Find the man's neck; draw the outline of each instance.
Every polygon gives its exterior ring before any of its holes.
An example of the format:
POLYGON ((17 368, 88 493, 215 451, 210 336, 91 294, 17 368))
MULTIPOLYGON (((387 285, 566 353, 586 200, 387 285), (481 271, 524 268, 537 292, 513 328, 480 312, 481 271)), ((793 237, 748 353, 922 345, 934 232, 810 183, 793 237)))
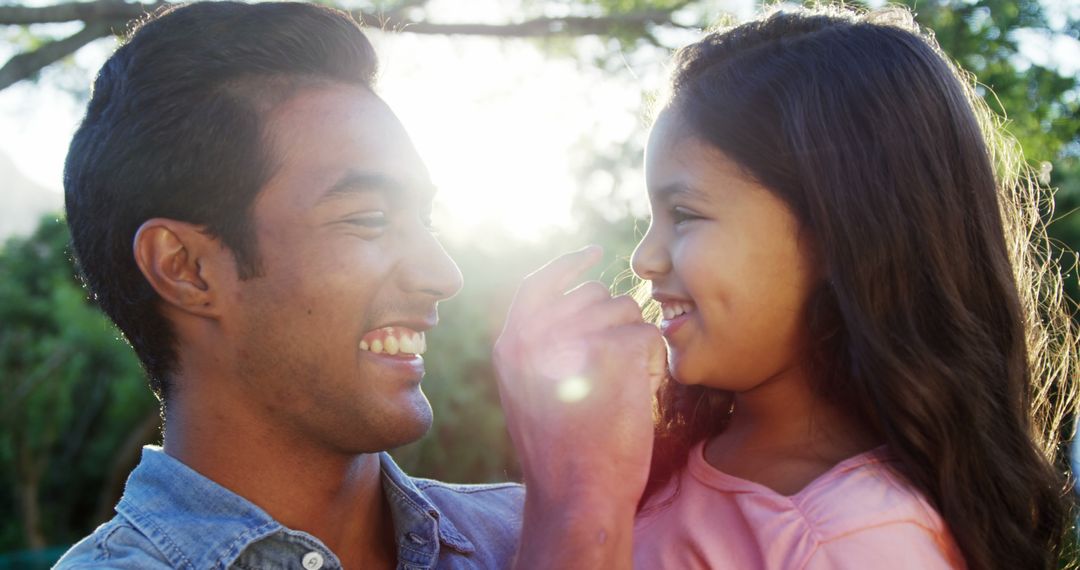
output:
POLYGON ((203 398, 192 398, 190 404, 178 395, 169 401, 167 408, 164 451, 194 470, 255 504, 287 528, 306 532, 320 539, 341 561, 344 568, 392 568, 396 561, 393 521, 382 487, 379 454, 348 455, 318 446, 273 424, 245 414, 242 410, 217 410, 203 398))

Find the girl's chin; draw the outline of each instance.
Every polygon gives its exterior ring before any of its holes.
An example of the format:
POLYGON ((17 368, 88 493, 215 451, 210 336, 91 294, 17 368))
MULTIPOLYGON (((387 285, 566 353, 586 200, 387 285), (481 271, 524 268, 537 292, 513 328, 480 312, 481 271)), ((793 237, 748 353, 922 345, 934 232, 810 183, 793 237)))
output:
POLYGON ((667 347, 667 361, 669 373, 680 382, 686 384, 696 384, 701 378, 701 365, 702 363, 700 358, 693 358, 691 352, 677 346, 673 346, 669 343, 667 347))
POLYGON ((697 369, 676 357, 669 356, 668 368, 668 372, 672 379, 680 384, 687 386, 699 386, 726 391, 730 391, 732 387, 725 385, 727 384, 724 379, 717 378, 716 374, 709 374, 705 371, 697 369))
POLYGON ((694 374, 692 370, 687 370, 685 364, 680 368, 678 360, 669 357, 668 372, 672 379, 681 384, 689 386, 696 385, 701 383, 701 379, 694 374))

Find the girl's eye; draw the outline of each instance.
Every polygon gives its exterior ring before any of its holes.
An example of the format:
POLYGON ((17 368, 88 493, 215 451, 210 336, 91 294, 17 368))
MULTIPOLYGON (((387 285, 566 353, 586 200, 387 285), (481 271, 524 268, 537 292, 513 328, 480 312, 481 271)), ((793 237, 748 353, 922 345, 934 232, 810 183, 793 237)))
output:
POLYGON ((369 229, 382 229, 386 227, 388 223, 388 218, 385 211, 371 211, 357 214, 343 221, 347 223, 369 229))
POLYGON ((700 219, 703 217, 691 210, 680 206, 676 206, 671 209, 671 214, 673 222, 677 225, 682 223, 700 219))

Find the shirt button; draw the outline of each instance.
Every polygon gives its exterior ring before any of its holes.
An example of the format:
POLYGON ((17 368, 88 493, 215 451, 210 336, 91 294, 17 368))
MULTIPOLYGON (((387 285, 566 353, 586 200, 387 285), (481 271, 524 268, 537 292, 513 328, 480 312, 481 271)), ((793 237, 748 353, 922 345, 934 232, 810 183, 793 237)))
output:
POLYGON ((313 551, 304 555, 302 559, 302 565, 307 570, 319 570, 324 564, 324 559, 322 555, 317 552, 313 551))

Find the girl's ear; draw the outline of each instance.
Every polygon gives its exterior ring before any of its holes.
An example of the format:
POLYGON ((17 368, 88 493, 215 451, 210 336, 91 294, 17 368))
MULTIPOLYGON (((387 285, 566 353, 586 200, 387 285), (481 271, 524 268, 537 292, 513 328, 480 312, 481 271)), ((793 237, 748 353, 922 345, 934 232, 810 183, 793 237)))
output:
POLYGON ((154 218, 146 221, 140 226, 133 241, 133 249, 136 262, 144 276, 165 303, 181 311, 200 316, 214 318, 218 316, 223 290, 227 285, 228 276, 214 269, 222 266, 218 258, 229 253, 217 239, 203 232, 199 226, 166 218, 154 218))

